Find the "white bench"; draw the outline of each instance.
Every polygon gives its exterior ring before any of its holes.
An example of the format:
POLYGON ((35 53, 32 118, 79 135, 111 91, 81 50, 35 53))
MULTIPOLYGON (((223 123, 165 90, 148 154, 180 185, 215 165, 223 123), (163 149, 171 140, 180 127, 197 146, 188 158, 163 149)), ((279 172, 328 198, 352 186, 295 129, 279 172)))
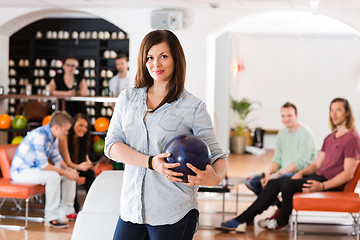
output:
POLYGON ((108 240, 112 239, 118 219, 120 215, 120 196, 122 185, 123 175, 123 171, 114 170, 112 171, 104 171, 99 175, 96 178, 87 194, 82 210, 78 214, 74 227, 74 228, 71 240, 93 240, 101 239, 108 240))

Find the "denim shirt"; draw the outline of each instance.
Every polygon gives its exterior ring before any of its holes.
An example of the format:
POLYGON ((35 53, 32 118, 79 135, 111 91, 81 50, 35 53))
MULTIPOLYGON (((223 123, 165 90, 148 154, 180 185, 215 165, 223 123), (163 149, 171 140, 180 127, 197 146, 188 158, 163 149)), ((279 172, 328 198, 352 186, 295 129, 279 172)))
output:
MULTIPOLYGON (((146 115, 147 109, 146 101, 147 93, 147 88, 129 88, 122 91, 117 100, 105 141, 105 155, 109 157, 109 148, 116 142, 121 142, 137 151, 147 155, 156 155, 164 152, 165 145, 173 138, 182 134, 193 134, 204 140, 210 148, 212 163, 220 158, 226 158, 227 154, 222 151, 216 139, 213 129, 211 119, 203 102, 186 91, 174 102, 165 104, 152 113, 146 115)), ((162 225, 175 223, 181 219, 192 209, 198 209, 197 192, 199 186, 187 186, 181 183, 172 182, 158 172, 138 166, 127 164, 125 168, 121 198, 121 216, 122 220, 140 224, 162 225)), ((122 161, 121 157, 117 160, 122 161)))

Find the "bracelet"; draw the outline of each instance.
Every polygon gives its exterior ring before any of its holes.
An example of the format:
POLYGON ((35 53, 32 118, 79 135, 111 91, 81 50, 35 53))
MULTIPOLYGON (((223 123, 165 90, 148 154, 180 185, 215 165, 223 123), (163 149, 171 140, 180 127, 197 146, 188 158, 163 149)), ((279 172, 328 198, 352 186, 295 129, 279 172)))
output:
POLYGON ((322 182, 322 191, 325 191, 324 182, 322 182))
POLYGON ((154 170, 152 165, 152 161, 154 156, 149 156, 148 161, 148 167, 149 169, 154 170))

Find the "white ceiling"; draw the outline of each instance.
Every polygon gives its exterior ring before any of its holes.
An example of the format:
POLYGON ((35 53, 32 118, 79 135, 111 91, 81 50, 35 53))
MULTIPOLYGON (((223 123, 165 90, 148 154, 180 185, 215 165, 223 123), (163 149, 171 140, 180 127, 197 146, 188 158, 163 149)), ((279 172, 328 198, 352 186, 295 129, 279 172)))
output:
MULTIPOLYGON (((217 7, 223 9, 239 9, 260 8, 295 9, 310 9, 310 2, 315 0, 9 0, 0 0, 0 8, 7 7, 20 8, 18 7, 34 8, 32 7, 39 8, 89 8, 95 7, 106 8, 120 8, 124 7, 137 8, 206 8, 217 7)), ((319 11, 322 9, 360 9, 360 0, 320 0, 319 11)))

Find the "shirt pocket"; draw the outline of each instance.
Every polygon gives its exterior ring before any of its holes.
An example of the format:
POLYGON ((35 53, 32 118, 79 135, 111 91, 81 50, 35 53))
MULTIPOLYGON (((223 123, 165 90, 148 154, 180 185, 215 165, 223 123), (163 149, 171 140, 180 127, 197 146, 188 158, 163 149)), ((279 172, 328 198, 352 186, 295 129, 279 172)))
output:
POLYGON ((159 127, 166 131, 170 132, 174 132, 178 129, 184 118, 185 117, 171 114, 167 113, 169 114, 165 114, 158 123, 159 127))
POLYGON ((123 121, 122 125, 124 129, 128 128, 132 125, 134 124, 135 115, 136 113, 136 109, 127 109, 125 113, 124 114, 123 121))

